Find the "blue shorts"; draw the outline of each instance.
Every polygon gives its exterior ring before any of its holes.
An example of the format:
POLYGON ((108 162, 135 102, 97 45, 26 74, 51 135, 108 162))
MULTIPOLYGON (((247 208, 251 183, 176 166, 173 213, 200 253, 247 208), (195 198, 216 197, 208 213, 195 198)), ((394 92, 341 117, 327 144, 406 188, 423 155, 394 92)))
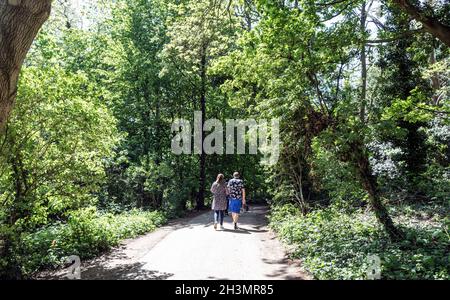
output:
POLYGON ((233 213, 240 213, 242 206, 242 200, 233 198, 230 198, 229 203, 229 211, 233 213))

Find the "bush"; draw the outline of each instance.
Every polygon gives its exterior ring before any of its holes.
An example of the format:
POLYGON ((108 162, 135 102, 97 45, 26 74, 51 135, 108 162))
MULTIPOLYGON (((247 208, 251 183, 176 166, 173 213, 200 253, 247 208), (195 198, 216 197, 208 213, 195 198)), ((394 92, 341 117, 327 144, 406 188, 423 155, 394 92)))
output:
POLYGON ((302 259, 304 268, 318 279, 367 279, 366 271, 369 267, 368 259, 369 255, 378 255, 381 260, 381 273, 382 279, 449 279, 449 251, 448 220, 442 222, 441 226, 428 225, 415 226, 404 224, 403 229, 407 234, 407 240, 397 243, 392 243, 382 228, 378 226, 374 217, 359 210, 351 214, 342 212, 334 207, 315 211, 304 217, 291 206, 273 207, 270 219, 271 226, 285 242, 295 246, 294 256, 302 259))
POLYGON ((158 211, 148 212, 136 209, 116 215, 110 214, 101 214, 97 212, 95 208, 86 208, 71 213, 67 223, 58 223, 43 228, 35 232, 22 234, 14 252, 24 274, 28 276, 44 268, 55 268, 64 263, 65 258, 71 255, 78 255, 82 259, 89 259, 119 244, 121 240, 134 237, 154 230, 166 222, 166 218, 164 214, 158 211))

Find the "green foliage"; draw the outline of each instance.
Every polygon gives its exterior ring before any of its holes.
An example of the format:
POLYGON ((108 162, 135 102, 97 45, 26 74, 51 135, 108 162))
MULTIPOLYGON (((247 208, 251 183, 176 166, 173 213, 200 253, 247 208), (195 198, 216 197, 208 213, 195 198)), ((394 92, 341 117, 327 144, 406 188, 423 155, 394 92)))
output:
MULTIPOLYGON (((411 216, 404 219, 407 223, 403 223, 403 227, 407 234, 407 239, 394 243, 390 241, 388 237, 373 217, 362 211, 357 210, 349 214, 333 206, 329 208, 312 212, 306 216, 302 216, 296 207, 288 206, 273 207, 270 218, 271 227, 275 230, 284 241, 295 246, 293 256, 301 258, 304 267, 318 279, 367 279, 367 271, 369 267, 368 255, 378 255, 381 260, 381 279, 450 279, 449 269, 450 265, 448 247, 450 237, 448 219, 442 218, 430 224, 423 222, 416 224, 411 222, 411 216)), ((406 215, 407 207, 395 214, 399 217, 406 215)))
POLYGON ((115 121, 105 106, 94 99, 91 85, 83 74, 70 75, 56 66, 50 69, 30 67, 23 69, 16 107, 3 140, 2 156, 0 161, 3 171, 0 176, 0 199, 4 202, 3 209, 9 210, 15 217, 13 225, 31 227, 47 224, 49 218, 63 215, 65 211, 96 203, 92 193, 98 191, 105 178, 103 159, 112 154, 112 147, 116 144, 120 137, 115 128, 115 121))
POLYGON ((418 189, 423 191, 429 196, 432 201, 444 202, 449 200, 450 190, 450 167, 443 167, 436 164, 431 164, 427 169, 423 175, 423 180, 418 182, 418 189))
POLYGON ((14 252, 17 257, 16 261, 20 264, 23 274, 30 276, 43 268, 53 267, 53 268, 62 266, 67 257, 73 255, 78 255, 82 259, 88 259, 100 254, 117 245, 124 239, 131 238, 152 231, 166 222, 166 218, 164 214, 156 211, 150 212, 142 211, 135 209, 116 215, 110 213, 102 214, 98 213, 94 207, 88 207, 70 213, 67 223, 57 223, 46 226, 34 232, 23 233, 15 246, 14 252))
POLYGON ((416 89, 411 91, 411 95, 405 100, 400 99, 396 99, 386 110, 382 117, 382 120, 396 120, 400 119, 404 121, 413 122, 411 123, 420 122, 427 122, 433 120, 433 107, 426 104, 428 99, 421 91, 416 89))
POLYGON ((314 156, 312 166, 311 175, 317 183, 318 189, 326 191, 332 202, 341 206, 361 205, 362 202, 366 202, 367 195, 361 186, 353 168, 347 163, 339 161, 333 153, 325 149, 321 144, 320 140, 316 139, 313 143, 314 156))

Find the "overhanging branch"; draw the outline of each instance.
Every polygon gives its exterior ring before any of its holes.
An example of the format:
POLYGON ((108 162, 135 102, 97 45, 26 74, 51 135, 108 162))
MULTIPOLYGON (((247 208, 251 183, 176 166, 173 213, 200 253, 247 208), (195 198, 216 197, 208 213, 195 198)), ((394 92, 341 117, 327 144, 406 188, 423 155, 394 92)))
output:
POLYGON ((407 0, 392 0, 399 8, 408 14, 417 21, 423 24, 425 30, 440 40, 449 47, 450 45, 450 26, 442 23, 434 17, 427 16, 421 9, 413 5, 407 0))

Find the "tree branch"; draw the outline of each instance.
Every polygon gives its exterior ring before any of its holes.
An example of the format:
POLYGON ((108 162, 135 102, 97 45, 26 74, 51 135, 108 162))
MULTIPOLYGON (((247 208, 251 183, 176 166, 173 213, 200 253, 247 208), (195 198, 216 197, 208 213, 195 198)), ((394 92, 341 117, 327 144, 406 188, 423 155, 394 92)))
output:
POLYGON ((428 16, 419 8, 413 5, 407 0, 393 0, 394 3, 402 10, 408 14, 417 21, 423 24, 425 30, 440 40, 445 44, 450 47, 450 26, 442 23, 435 18, 428 16))
POLYGON ((408 37, 417 33, 423 33, 424 31, 424 29, 422 28, 420 29, 408 31, 401 33, 395 37, 382 39, 374 40, 366 40, 365 43, 368 44, 372 44, 387 43, 395 41, 408 37))

